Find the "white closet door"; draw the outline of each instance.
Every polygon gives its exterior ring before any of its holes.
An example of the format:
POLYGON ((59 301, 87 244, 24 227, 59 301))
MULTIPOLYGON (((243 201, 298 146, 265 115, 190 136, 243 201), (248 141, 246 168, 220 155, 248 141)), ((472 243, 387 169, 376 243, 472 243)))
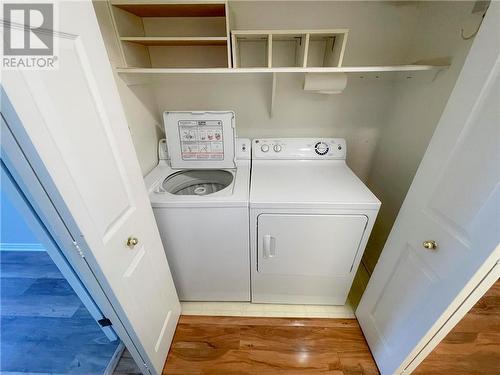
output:
POLYGON ((500 91, 500 3, 492 2, 482 27, 474 43, 407 196, 356 313, 375 359, 382 374, 402 373, 435 330, 440 321, 447 319, 460 302, 458 297, 462 290, 494 252, 499 241, 500 171, 499 167, 500 91))
POLYGON ((59 29, 55 34, 58 44, 59 69, 50 70, 3 71, 2 84, 29 137, 80 231, 76 241, 117 312, 152 375, 161 373, 180 312, 180 306, 139 167, 122 107, 92 5, 90 1, 56 3, 59 9, 59 29), (135 246, 127 246, 127 241, 131 236, 139 241, 135 246))

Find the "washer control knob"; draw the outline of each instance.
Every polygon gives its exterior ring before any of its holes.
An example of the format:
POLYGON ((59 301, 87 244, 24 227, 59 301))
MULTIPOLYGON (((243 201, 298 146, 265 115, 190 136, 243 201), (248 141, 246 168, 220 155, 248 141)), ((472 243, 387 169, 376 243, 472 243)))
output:
POLYGON ((265 144, 261 146, 261 151, 264 152, 268 152, 269 150, 269 145, 265 144))
POLYGON ((329 145, 324 142, 317 142, 315 145, 315 152, 319 155, 323 155, 327 154, 329 150, 329 145))
POLYGON ((276 152, 280 152, 282 150, 282 146, 278 144, 277 144, 273 146, 273 150, 276 152))

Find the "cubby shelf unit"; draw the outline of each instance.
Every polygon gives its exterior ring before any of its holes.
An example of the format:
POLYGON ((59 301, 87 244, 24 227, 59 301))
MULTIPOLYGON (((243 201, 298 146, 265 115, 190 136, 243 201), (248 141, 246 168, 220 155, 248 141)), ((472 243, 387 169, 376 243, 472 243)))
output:
POLYGON ((311 68, 318 67, 324 68, 341 67, 346 46, 349 29, 309 30, 299 30, 231 30, 233 66, 235 68, 258 67, 276 68, 283 67, 311 68))
POLYGON ((109 3, 112 17, 125 67, 130 68, 200 68, 204 69, 217 68, 231 68, 231 50, 229 32, 227 1, 144 1, 116 0, 109 3))

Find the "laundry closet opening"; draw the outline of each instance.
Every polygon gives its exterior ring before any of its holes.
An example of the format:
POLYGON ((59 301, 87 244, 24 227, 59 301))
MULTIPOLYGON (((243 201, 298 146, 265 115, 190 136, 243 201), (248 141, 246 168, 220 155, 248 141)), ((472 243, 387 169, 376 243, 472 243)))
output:
MULTIPOLYGON (((164 137, 164 111, 235 111, 235 131, 238 139, 273 139, 292 138, 345 139, 347 145, 346 164, 381 202, 380 211, 375 222, 349 296, 349 306, 356 306, 368 281, 413 178, 474 39, 464 37, 474 32, 480 24, 483 13, 475 11, 474 2, 461 1, 441 2, 328 1, 286 2, 229 1, 211 10, 203 9, 196 13, 182 14, 182 9, 165 8, 154 15, 149 11, 98 1, 94 5, 125 111, 139 162, 146 177, 162 159, 161 141, 164 137), (322 73, 327 81, 332 74, 345 75, 347 80, 340 93, 330 95, 304 89, 305 74, 322 73), (190 35, 178 35, 180 29, 190 35)), ((204 171, 211 176, 189 176, 208 180, 187 193, 208 197, 225 192, 235 181, 229 181, 229 173, 204 171)), ((200 213, 207 222, 211 220, 211 209, 209 203, 200 213)), ((255 144, 246 142, 236 144, 237 152, 243 152, 239 147, 255 148, 255 144)), ((176 260, 169 260, 174 276, 176 260)), ((171 185, 158 187, 168 191, 171 185)))

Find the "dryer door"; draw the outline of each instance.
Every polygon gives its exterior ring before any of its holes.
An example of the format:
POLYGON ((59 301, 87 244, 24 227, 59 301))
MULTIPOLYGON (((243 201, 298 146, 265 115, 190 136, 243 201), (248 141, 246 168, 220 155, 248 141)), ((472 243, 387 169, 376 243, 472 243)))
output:
POLYGON ((253 302, 336 304, 344 304, 355 272, 353 268, 358 251, 368 220, 364 215, 263 214, 262 214, 258 218, 257 277, 253 287, 253 302))

